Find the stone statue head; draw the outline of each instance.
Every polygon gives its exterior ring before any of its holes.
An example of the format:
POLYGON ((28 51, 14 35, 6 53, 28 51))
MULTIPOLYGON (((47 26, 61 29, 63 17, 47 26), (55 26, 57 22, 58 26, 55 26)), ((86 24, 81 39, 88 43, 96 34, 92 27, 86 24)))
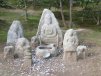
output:
POLYGON ((14 20, 11 25, 10 30, 14 32, 17 32, 18 28, 19 30, 19 25, 21 25, 20 21, 16 20, 14 20))
POLYGON ((50 15, 51 14, 46 14, 44 18, 44 24, 48 24, 48 25, 52 23, 52 19, 50 15))

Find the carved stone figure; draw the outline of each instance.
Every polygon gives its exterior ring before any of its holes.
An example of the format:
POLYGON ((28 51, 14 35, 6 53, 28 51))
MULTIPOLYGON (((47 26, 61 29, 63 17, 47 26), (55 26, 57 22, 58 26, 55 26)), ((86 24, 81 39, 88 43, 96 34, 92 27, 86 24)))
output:
POLYGON ((17 56, 23 58, 23 57, 26 58, 30 58, 27 56, 31 56, 30 44, 28 40, 25 38, 19 38, 16 43, 15 48, 15 54, 19 55, 17 56))
POLYGON ((86 54, 87 47, 83 45, 79 45, 76 50, 77 51, 77 55, 78 59, 80 58, 84 58, 85 60, 86 54))
POLYGON ((35 51, 37 56, 42 58, 46 58, 50 56, 50 55, 55 56, 59 53, 59 50, 58 49, 62 47, 62 43, 63 39, 62 36, 62 32, 60 28, 57 20, 54 15, 50 10, 46 9, 44 9, 39 23, 38 30, 36 36, 33 36, 31 39, 31 44, 33 49, 37 48, 36 49, 35 51))
POLYGON ((54 15, 50 10, 46 9, 44 9, 44 10, 41 17, 38 28, 37 35, 35 35, 39 38, 40 42, 40 45, 42 43, 47 44, 51 44, 51 43, 56 45, 57 46, 61 46, 62 44, 62 33, 59 26, 58 22, 54 15))
POLYGON ((76 49, 78 45, 79 44, 77 35, 75 30, 71 29, 70 29, 68 30, 67 30, 64 36, 63 45, 64 52, 65 51, 76 51, 76 49))
POLYGON ((63 45, 64 52, 63 59, 68 62, 71 61, 76 61, 76 55, 77 57, 76 53, 76 49, 79 43, 77 35, 75 30, 71 29, 70 29, 68 30, 67 30, 64 36, 63 45))
POLYGON ((8 32, 7 39, 7 45, 14 45, 16 43, 17 39, 23 37, 23 29, 21 24, 20 21, 16 20, 15 19, 12 23, 8 32))

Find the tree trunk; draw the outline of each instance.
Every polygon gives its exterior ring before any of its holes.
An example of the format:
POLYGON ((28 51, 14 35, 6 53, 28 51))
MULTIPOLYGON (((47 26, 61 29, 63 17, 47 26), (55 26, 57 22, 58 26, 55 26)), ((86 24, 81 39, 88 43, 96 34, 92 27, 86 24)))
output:
POLYGON ((72 6, 73 0, 70 0, 70 21, 69 28, 73 27, 72 26, 72 6))
POLYGON ((98 15, 97 20, 97 24, 95 25, 100 25, 100 19, 98 15))
POLYGON ((24 4, 25 8, 24 11, 25 9, 25 19, 27 22, 28 17, 27 8, 27 3, 26 2, 28 1, 24 0, 24 4))
POLYGON ((62 1, 60 0, 60 8, 62 20, 64 27, 66 27, 65 18, 64 17, 63 10, 62 1))
POLYGON ((33 0, 33 9, 35 9, 36 3, 36 2, 37 1, 33 0))

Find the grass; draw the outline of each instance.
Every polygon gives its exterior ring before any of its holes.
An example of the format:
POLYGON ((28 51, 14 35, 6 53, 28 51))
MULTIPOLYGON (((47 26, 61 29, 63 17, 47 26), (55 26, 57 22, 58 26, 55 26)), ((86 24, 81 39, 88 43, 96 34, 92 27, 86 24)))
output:
POLYGON ((93 43, 97 45, 101 46, 101 31, 95 31, 97 30, 89 29, 87 27, 87 31, 83 33, 80 33, 79 38, 81 41, 88 41, 86 42, 90 43, 88 42, 93 43))

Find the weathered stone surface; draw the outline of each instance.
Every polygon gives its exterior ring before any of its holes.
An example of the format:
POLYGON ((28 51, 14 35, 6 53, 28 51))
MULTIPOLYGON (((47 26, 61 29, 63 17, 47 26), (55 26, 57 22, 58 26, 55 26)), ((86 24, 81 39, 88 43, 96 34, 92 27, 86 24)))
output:
POLYGON ((50 45, 45 45, 41 46, 43 45, 37 47, 35 51, 36 51, 36 53, 37 57, 42 58, 47 58, 51 56, 57 56, 59 54, 59 50, 57 48, 54 44, 48 44, 50 45))
POLYGON ((57 20, 54 15, 50 10, 46 9, 44 9, 40 20, 37 33, 37 37, 39 38, 40 42, 40 43, 49 44, 54 44, 58 46, 58 45, 61 46, 62 44, 62 33, 57 20))
POLYGON ((85 58, 85 52, 86 54, 87 47, 83 45, 79 45, 76 50, 77 52, 78 59, 81 58, 85 58))
POLYGON ((64 51, 63 57, 63 61, 67 64, 70 64, 77 61, 77 55, 76 51, 72 51, 68 52, 69 51, 64 51))
POLYGON ((21 24, 20 21, 16 20, 14 20, 11 25, 8 32, 7 39, 7 45, 15 45, 16 42, 18 38, 24 37, 23 36, 23 29, 21 24))
POLYGON ((15 54, 16 54, 20 57, 22 58, 28 55, 31 56, 31 52, 30 45, 29 41, 25 38, 19 38, 17 41, 15 48, 15 54))
POLYGON ((67 30, 64 36, 63 45, 64 54, 63 55, 63 60, 66 62, 71 63, 76 61, 77 60, 76 49, 78 45, 79 44, 77 35, 75 30, 71 29, 70 29, 68 30, 67 30))
POLYGON ((35 51, 36 53, 36 55, 39 59, 46 58, 50 57, 50 54, 47 48, 45 47, 47 46, 38 46, 35 51))
POLYGON ((5 46, 4 49, 4 59, 13 58, 14 58, 14 46, 5 46))
POLYGON ((67 30, 64 36, 63 45, 64 52, 65 51, 76 51, 76 49, 79 43, 79 41, 75 30, 71 29, 67 30))
POLYGON ((59 50, 57 48, 54 44, 50 44, 46 46, 50 49, 48 50, 52 57, 53 56, 57 56, 59 54, 59 50))
POLYGON ((37 36, 33 36, 31 39, 31 45, 32 49, 34 49, 38 46, 39 42, 37 36))

